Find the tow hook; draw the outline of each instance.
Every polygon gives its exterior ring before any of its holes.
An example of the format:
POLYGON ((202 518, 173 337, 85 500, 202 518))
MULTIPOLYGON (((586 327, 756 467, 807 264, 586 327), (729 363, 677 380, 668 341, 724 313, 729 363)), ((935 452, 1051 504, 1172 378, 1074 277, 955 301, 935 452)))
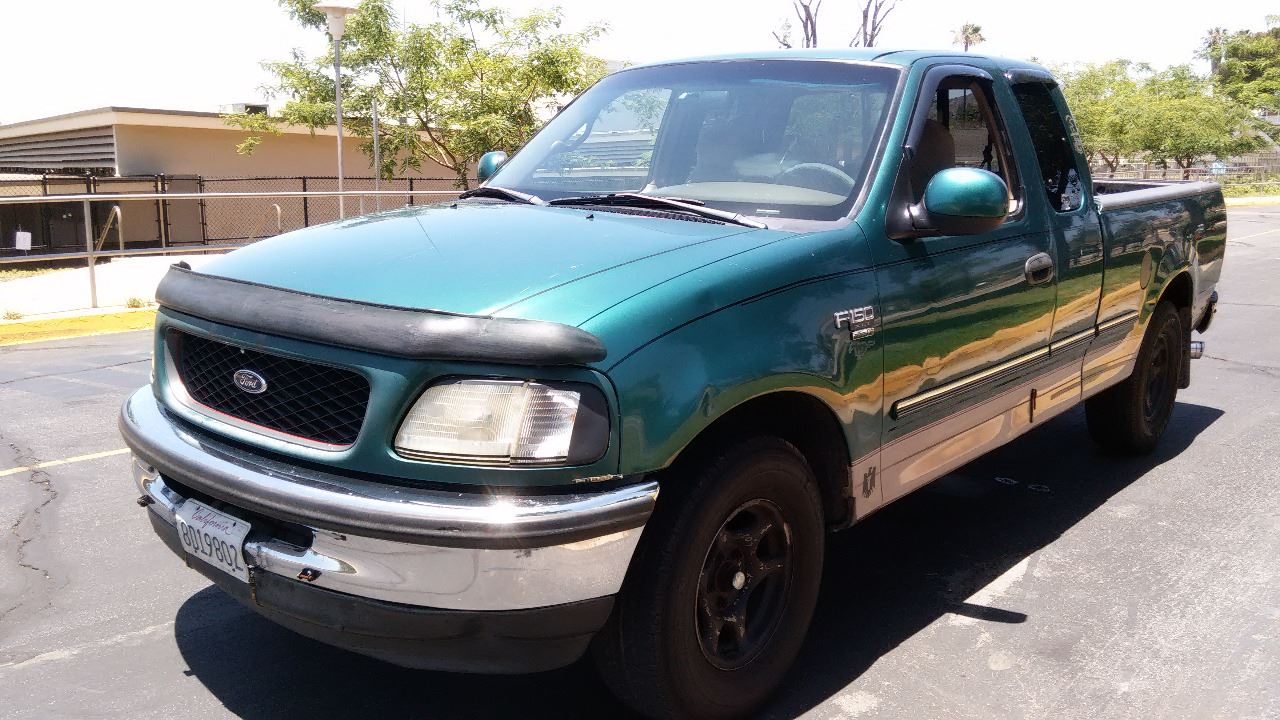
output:
POLYGON ((141 507, 145 508, 154 503, 154 499, 148 495, 144 495, 137 498, 136 503, 141 507))
POLYGON ((1189 355, 1191 359, 1198 359, 1202 358, 1205 350, 1205 341, 1190 341, 1189 355))

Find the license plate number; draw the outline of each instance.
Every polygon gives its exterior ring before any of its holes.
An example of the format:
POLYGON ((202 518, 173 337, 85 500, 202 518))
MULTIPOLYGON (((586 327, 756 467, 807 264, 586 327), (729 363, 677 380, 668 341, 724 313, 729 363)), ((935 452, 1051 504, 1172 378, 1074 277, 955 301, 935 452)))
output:
POLYGON ((177 527, 182 546, 191 556, 208 563, 244 582, 249 582, 248 569, 243 557, 243 543, 250 529, 249 523, 189 498, 176 511, 177 527))

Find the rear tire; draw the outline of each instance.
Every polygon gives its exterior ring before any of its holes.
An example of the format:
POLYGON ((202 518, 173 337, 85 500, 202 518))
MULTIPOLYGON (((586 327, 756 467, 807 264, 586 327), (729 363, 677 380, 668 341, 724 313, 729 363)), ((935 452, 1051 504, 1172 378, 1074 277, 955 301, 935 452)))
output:
POLYGON ((592 653, 603 678, 617 696, 640 713, 653 718, 725 718, 742 716, 761 705, 778 686, 800 650, 817 598, 822 571, 825 529, 817 482, 805 459, 794 446, 775 437, 758 437, 735 445, 713 458, 667 479, 608 624, 595 640, 592 653))
POLYGON ((1091 436, 1097 444, 1109 451, 1128 454, 1143 454, 1152 451, 1165 431, 1173 411, 1182 370, 1182 360, 1187 341, 1177 309, 1169 301, 1160 301, 1152 315, 1132 373, 1129 378, 1086 401, 1086 420, 1091 436))

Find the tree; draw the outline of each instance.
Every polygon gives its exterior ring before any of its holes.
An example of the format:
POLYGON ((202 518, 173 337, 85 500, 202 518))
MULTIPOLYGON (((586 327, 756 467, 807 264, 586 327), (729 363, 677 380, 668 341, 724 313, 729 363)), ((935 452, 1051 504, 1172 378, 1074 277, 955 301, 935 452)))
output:
POLYGON ((883 29, 885 22, 892 11, 897 7, 899 0, 859 0, 862 2, 861 21, 860 27, 849 44, 850 47, 874 47, 883 29))
POLYGON ((1162 163, 1172 160, 1182 171, 1182 179, 1190 179, 1190 169, 1197 160, 1204 157, 1224 158, 1258 150, 1268 144, 1271 128, 1253 114, 1249 108, 1222 94, 1212 94, 1210 81, 1194 74, 1189 66, 1175 66, 1145 79, 1140 86, 1139 101, 1129 117, 1134 144, 1150 158, 1162 163))
POLYGON ((1215 74, 1216 86, 1232 98, 1252 109, 1280 111, 1280 26, 1260 32, 1240 32, 1229 35, 1222 43, 1219 65, 1215 74))
MULTIPOLYGON (((818 35, 817 17, 823 0, 794 0, 793 8, 800 22, 803 36, 802 47, 807 48, 817 47, 818 35)), ((772 33, 780 47, 788 49, 793 47, 790 36, 792 27, 789 21, 784 20, 780 29, 772 33)))
POLYGON ((955 32, 954 37, 953 44, 959 45, 963 45, 963 51, 968 52, 971 46, 985 42, 982 32, 981 26, 973 23, 965 23, 960 30, 955 32))
POLYGON ((1132 134, 1132 124, 1129 118, 1138 103, 1138 84, 1133 75, 1134 65, 1128 61, 1117 60, 1098 65, 1092 64, 1056 73, 1062 80, 1063 90, 1084 142, 1086 155, 1091 162, 1095 157, 1101 159, 1114 174, 1121 157, 1129 156, 1138 151, 1136 140, 1132 134))
MULTIPOLYGON (((363 141, 360 149, 372 154, 370 110, 375 101, 384 120, 379 129, 383 177, 420 168, 424 160, 434 161, 454 174, 457 187, 468 188, 470 170, 483 152, 495 149, 513 151, 522 146, 563 99, 579 93, 605 74, 605 62, 586 53, 585 46, 605 31, 598 24, 576 33, 562 32, 559 7, 514 18, 503 10, 482 8, 476 0, 435 0, 440 20, 425 25, 402 24, 391 8, 392 0, 364 0, 349 21, 343 43, 344 125, 363 141)), ((250 155, 267 134, 279 134, 281 124, 297 124, 316 129, 335 123, 332 54, 310 59, 296 49, 289 60, 263 63, 274 77, 269 93, 287 98, 278 115, 225 115, 226 123, 255 133, 237 148, 250 155)), ((300 24, 318 29, 325 27, 325 14, 314 9, 315 0, 278 0, 300 24)))
POLYGON ((1216 27, 1209 30, 1204 37, 1201 48, 1196 53, 1197 57, 1208 60, 1211 68, 1211 74, 1216 77, 1219 75, 1221 63, 1225 56, 1226 43, 1229 37, 1228 31, 1221 27, 1216 27))
POLYGON ((1211 93, 1211 81, 1195 74, 1189 66, 1177 66, 1155 73, 1149 66, 1122 61, 1114 61, 1100 65, 1090 65, 1060 74, 1066 96, 1081 133, 1089 160, 1099 157, 1113 173, 1122 158, 1142 157, 1166 166, 1170 161, 1182 169, 1183 179, 1190 177, 1190 168, 1201 158, 1234 156, 1259 149, 1268 143, 1272 126, 1256 117, 1248 108, 1222 93, 1211 93))

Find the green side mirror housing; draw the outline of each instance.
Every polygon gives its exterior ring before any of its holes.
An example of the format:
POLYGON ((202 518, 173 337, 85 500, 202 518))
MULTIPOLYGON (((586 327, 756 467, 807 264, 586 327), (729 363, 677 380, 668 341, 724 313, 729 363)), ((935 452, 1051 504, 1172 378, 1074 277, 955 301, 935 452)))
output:
POLYGON ((943 235, 969 235, 983 233, 994 229, 1003 223, 1009 211, 1009 198, 1007 185, 997 174, 977 168, 955 167, 937 172, 927 184, 922 202, 911 208, 913 224, 918 228, 935 230, 943 235))
POLYGON ((508 159, 508 154, 503 151, 490 151, 481 156, 476 167, 476 176, 479 182, 486 182, 508 159))

